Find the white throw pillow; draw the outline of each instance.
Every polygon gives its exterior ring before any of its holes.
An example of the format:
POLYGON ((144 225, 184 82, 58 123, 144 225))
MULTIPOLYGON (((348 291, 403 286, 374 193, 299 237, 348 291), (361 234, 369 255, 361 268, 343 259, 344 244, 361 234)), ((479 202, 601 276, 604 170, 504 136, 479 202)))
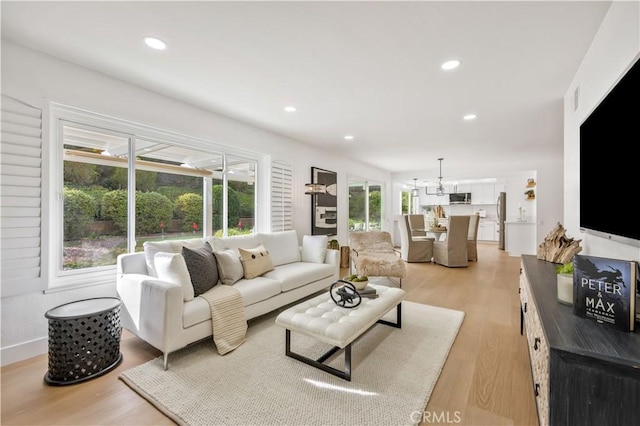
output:
POLYGON ((157 276, 160 280, 181 285, 183 290, 183 301, 190 301, 194 299, 194 289, 191 281, 189 272, 184 258, 181 253, 175 253, 159 252, 154 255, 154 263, 157 276))
POLYGON ((183 245, 192 248, 197 248, 202 244, 203 240, 202 238, 194 238, 196 239, 179 240, 146 241, 143 245, 148 274, 154 277, 158 277, 154 262, 155 254, 159 252, 174 253, 181 253, 183 245))
POLYGON ((155 266, 155 255, 161 252, 170 253, 174 252, 169 241, 148 241, 143 243, 145 258, 149 275, 154 277, 158 277, 158 275, 155 266))
POLYGON ((325 235, 319 235, 313 236, 304 234, 302 244, 302 253, 301 257, 303 262, 320 263, 324 263, 325 256, 327 251, 328 237, 325 235))

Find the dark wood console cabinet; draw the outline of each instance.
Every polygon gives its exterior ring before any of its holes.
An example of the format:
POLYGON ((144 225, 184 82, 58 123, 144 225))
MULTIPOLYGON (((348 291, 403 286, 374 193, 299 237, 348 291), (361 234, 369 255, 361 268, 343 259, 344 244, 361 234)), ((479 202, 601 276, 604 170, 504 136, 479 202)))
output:
POLYGON ((540 425, 612 425, 621 426, 640 424, 640 331, 624 332, 572 314, 572 307, 557 302, 556 264, 539 260, 534 255, 523 255, 521 259, 520 287, 521 311, 521 332, 527 338, 540 425))

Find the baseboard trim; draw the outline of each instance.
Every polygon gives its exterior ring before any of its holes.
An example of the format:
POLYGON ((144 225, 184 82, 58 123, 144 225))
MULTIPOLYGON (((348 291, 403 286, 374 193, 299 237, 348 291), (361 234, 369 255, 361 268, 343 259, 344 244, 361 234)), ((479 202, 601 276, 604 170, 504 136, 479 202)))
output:
POLYGON ((2 367, 37 356, 48 353, 48 337, 44 337, 37 339, 0 349, 0 363, 2 367))

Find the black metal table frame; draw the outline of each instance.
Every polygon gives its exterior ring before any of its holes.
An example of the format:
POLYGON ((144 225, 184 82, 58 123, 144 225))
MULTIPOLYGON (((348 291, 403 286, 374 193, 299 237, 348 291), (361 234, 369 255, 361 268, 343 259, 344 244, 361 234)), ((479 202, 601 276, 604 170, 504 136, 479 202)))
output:
MULTIPOLYGON (((351 346, 355 339, 344 347, 344 371, 329 366, 323 363, 342 348, 335 346, 322 355, 318 359, 313 359, 301 354, 291 351, 291 330, 287 328, 285 331, 286 346, 285 351, 286 356, 296 359, 302 362, 348 381, 351 381, 351 346)), ((394 323, 386 320, 380 319, 370 327, 355 338, 362 336, 378 323, 390 326, 396 328, 401 328, 401 301, 396 307, 396 322, 394 323)))

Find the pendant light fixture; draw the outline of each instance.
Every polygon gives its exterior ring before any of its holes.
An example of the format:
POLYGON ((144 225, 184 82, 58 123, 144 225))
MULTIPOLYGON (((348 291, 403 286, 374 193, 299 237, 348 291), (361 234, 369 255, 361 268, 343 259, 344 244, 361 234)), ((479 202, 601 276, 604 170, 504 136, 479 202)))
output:
POLYGON ((418 197, 419 195, 419 190, 417 187, 417 178, 413 178, 414 182, 414 187, 411 191, 412 198, 413 197, 418 197))
POLYGON ((437 158, 440 163, 440 175, 438 178, 438 184, 436 188, 436 192, 432 193, 428 192, 428 186, 426 189, 426 194, 429 195, 433 195, 442 196, 449 193, 444 191, 444 186, 442 180, 442 160, 445 158, 437 158))

